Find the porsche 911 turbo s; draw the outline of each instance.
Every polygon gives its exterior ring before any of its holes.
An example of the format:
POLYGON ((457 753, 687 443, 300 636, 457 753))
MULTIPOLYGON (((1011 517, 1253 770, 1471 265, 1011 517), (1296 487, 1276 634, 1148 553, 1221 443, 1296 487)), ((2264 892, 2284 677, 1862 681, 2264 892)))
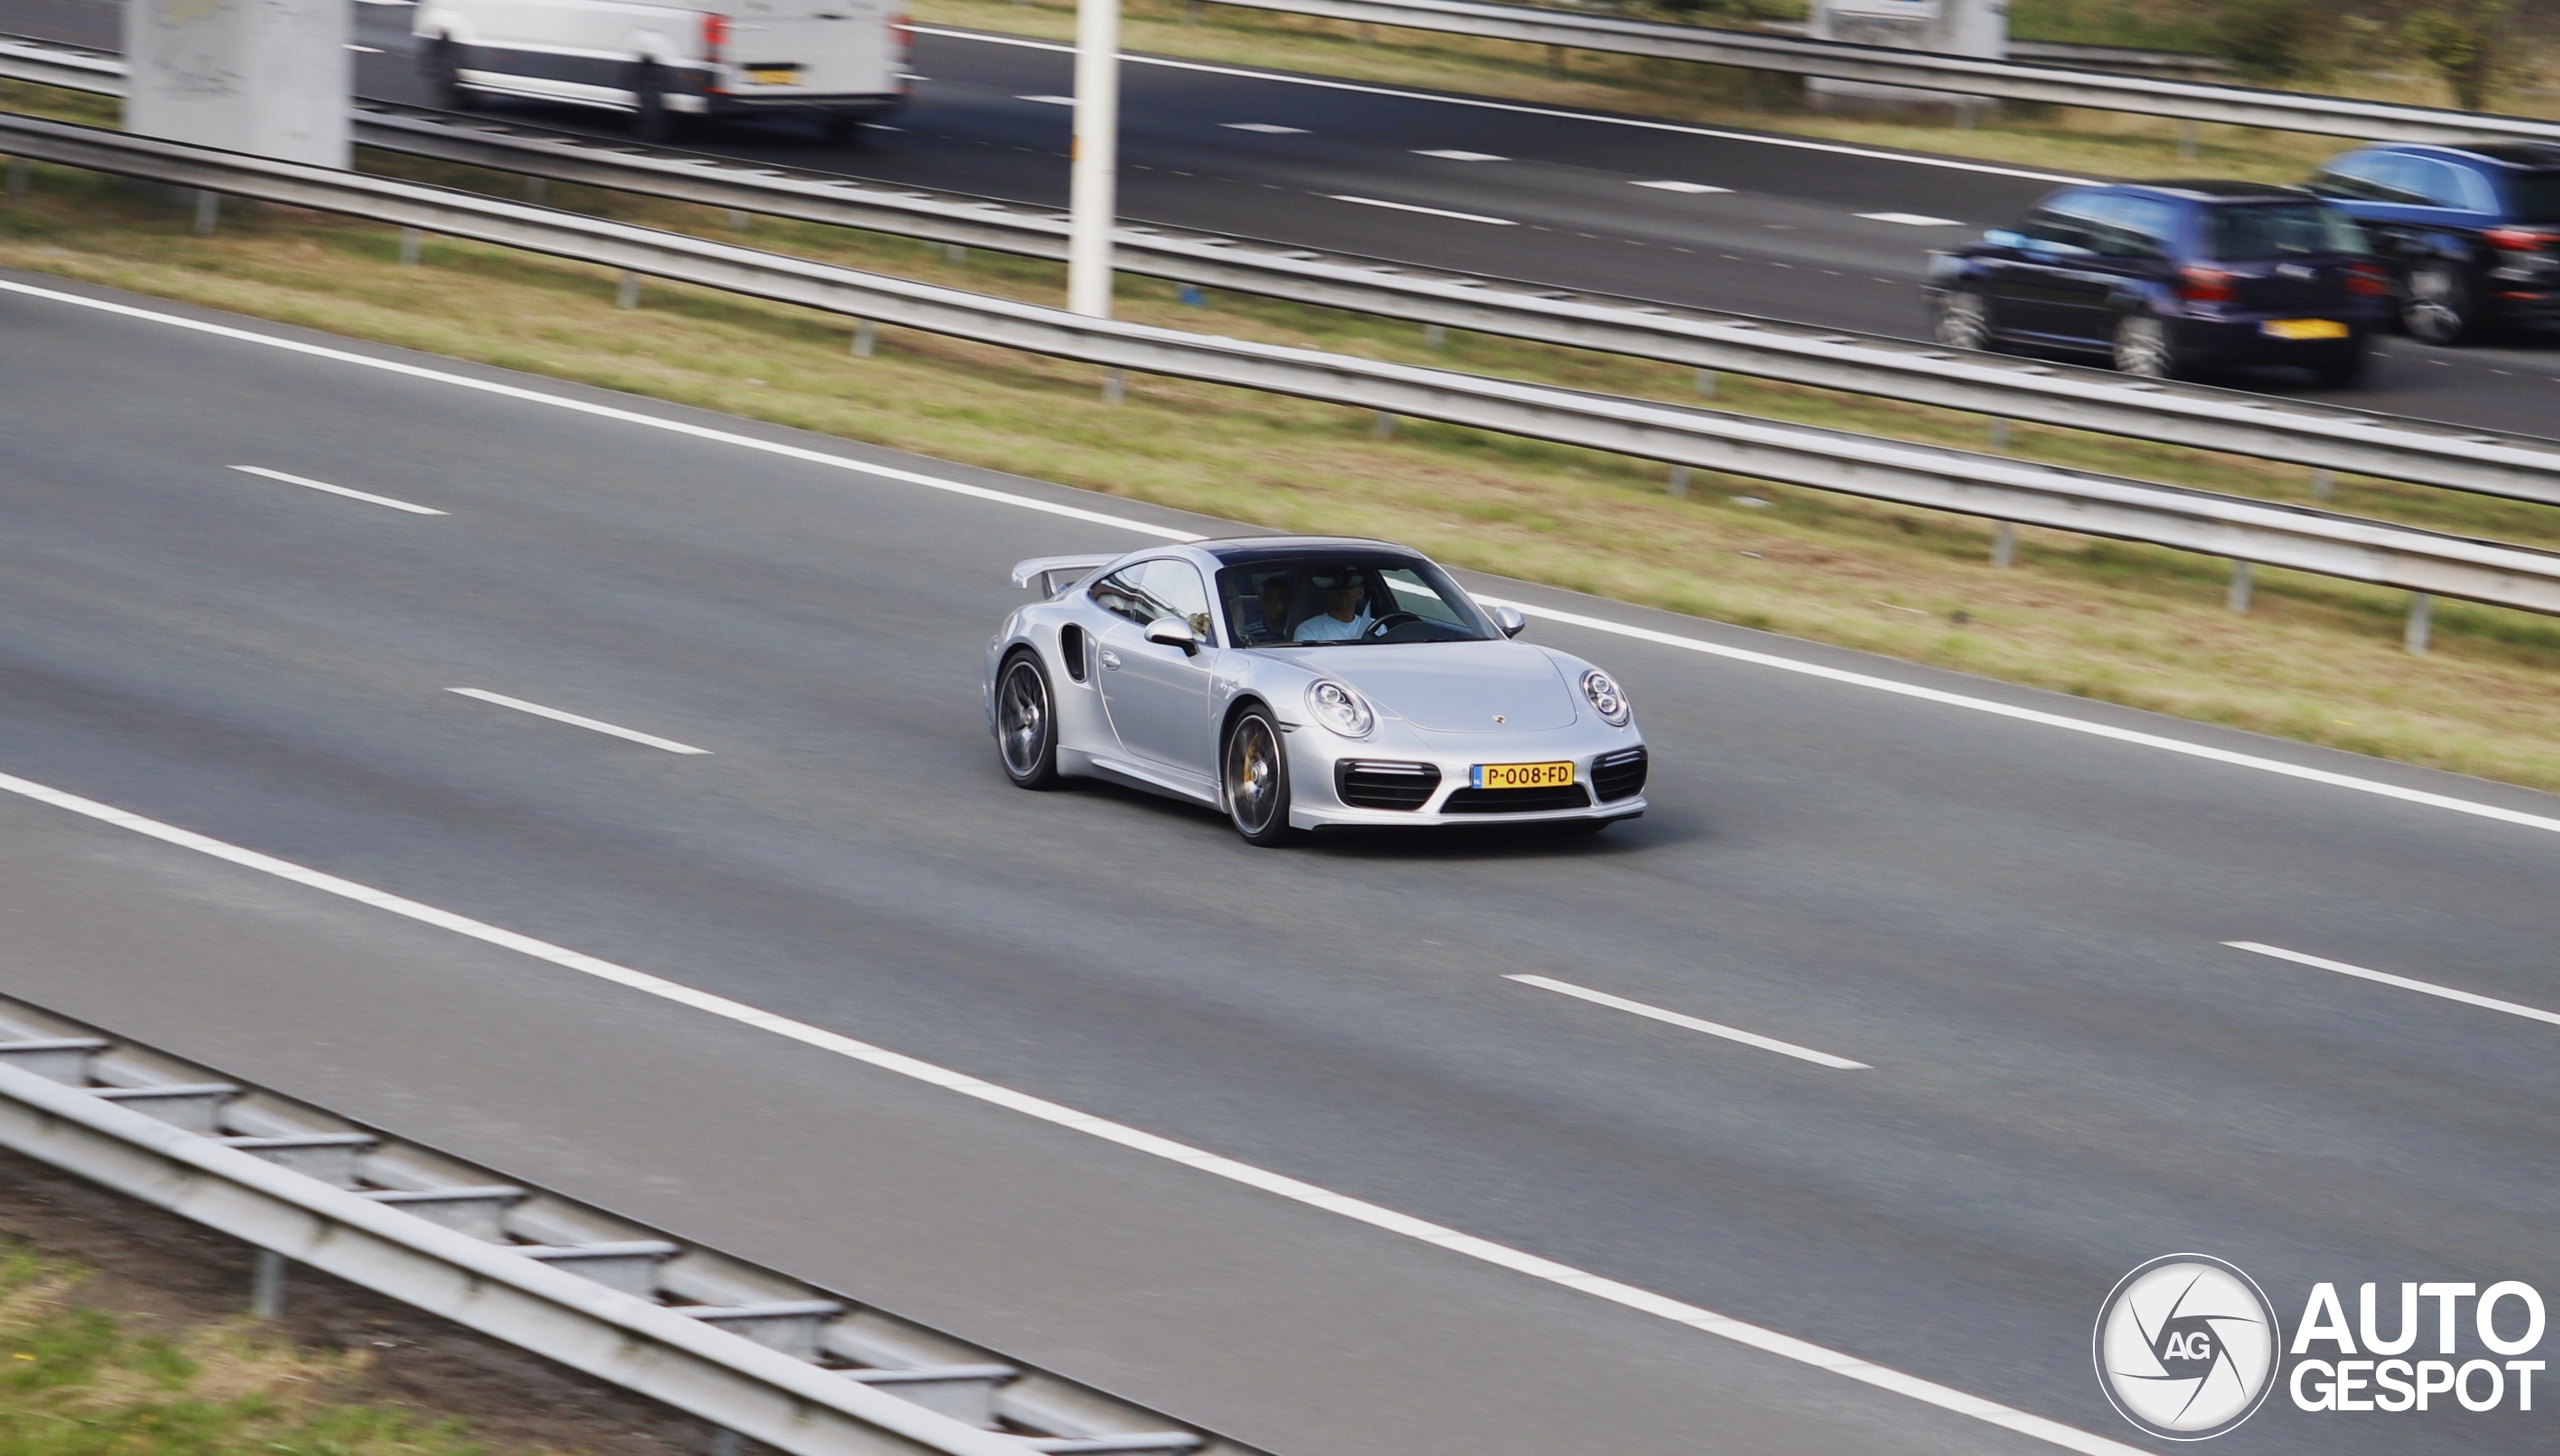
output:
POLYGON ((1154 546, 1117 556, 1038 557, 1015 566, 1014 583, 1046 594, 1011 614, 986 649, 985 712, 1007 777, 1022 788, 1048 789, 1066 777, 1097 777, 1218 808, 1249 844, 1275 846, 1304 831, 1373 826, 1539 823, 1594 829, 1644 813, 1648 752, 1625 693, 1609 674, 1575 656, 1517 639, 1525 619, 1512 607, 1484 608, 1420 553, 1380 541, 1274 536, 1154 546))

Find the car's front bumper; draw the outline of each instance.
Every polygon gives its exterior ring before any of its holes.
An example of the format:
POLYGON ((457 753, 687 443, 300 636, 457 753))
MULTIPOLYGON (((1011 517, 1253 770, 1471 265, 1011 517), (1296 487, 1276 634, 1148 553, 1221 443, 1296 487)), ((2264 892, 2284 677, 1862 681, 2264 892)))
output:
POLYGON ((1444 827, 1610 820, 1640 816, 1648 808, 1649 751, 1638 731, 1585 723, 1548 733, 1513 735, 1386 733, 1376 741, 1343 740, 1309 724, 1288 734, 1291 763, 1291 822, 1297 828, 1444 827), (1472 771, 1480 764, 1572 762, 1576 768, 1570 789, 1475 789, 1472 771))

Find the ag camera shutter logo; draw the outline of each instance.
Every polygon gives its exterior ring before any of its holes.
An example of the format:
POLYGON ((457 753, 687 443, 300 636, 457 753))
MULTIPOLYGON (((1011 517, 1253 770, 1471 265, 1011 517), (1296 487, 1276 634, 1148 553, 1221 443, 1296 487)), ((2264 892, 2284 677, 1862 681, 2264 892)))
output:
POLYGON ((2210 1256, 2185 1252, 2153 1260, 2128 1273, 2103 1304, 2092 1342, 2099 1383, 2121 1414, 2148 1433, 2166 1440, 2193 1441, 2219 1436, 2239 1426, 2259 1408, 2274 1386, 2281 1342, 2277 1319, 2263 1291, 2238 1267, 2210 1256))

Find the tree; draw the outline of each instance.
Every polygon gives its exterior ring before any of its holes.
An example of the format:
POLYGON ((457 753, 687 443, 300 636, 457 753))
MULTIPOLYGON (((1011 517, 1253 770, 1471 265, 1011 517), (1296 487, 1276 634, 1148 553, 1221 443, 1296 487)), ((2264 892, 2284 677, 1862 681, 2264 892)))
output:
POLYGON ((2408 13, 2402 27, 2412 50, 2446 80, 2460 109, 2485 110, 2505 64, 2511 0, 2425 0, 2408 13))

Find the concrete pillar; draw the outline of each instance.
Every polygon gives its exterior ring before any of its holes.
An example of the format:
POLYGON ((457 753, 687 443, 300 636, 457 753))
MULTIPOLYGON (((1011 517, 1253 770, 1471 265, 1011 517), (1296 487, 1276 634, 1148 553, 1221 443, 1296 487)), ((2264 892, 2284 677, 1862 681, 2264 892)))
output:
POLYGON ((130 133, 341 169, 351 166, 351 7, 342 0, 125 0, 125 50, 131 69, 124 104, 124 128, 130 133))

